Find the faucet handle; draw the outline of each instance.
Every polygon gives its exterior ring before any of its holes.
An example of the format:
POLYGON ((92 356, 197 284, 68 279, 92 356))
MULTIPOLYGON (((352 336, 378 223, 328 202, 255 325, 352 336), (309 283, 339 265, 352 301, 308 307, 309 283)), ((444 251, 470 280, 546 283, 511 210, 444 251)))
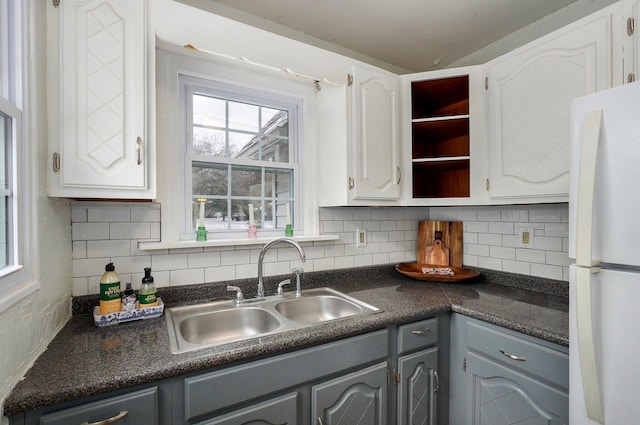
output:
POLYGON ((240 303, 244 298, 243 294, 241 290, 238 286, 227 286, 227 291, 231 292, 232 291, 236 292, 236 304, 240 303))
POLYGON ((291 279, 287 279, 282 281, 278 284, 277 291, 277 295, 280 296, 283 294, 283 287, 290 284, 291 283, 291 279))
POLYGON ((297 267, 299 268, 295 268, 291 269, 291 272, 297 275, 300 275, 304 273, 304 270, 305 269, 297 267))

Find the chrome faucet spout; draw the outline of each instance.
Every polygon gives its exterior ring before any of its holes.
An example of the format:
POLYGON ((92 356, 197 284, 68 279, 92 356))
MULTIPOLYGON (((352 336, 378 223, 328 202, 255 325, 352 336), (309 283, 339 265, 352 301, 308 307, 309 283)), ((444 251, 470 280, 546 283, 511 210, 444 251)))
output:
POLYGON ((286 238, 279 238, 271 241, 264 245, 259 255, 258 260, 258 281, 257 298, 264 298, 265 294, 264 292, 263 273, 263 260, 266 253, 270 248, 277 244, 281 243, 285 243, 290 245, 297 249, 303 262, 307 259, 303 248, 297 242, 292 239, 286 238))

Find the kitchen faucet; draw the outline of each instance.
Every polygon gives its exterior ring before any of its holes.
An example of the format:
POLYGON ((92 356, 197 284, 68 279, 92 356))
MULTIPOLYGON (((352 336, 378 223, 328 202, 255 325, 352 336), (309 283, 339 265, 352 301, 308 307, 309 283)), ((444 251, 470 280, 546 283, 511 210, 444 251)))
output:
POLYGON ((266 252, 273 246, 279 243, 287 243, 291 245, 297 249, 303 262, 306 260, 306 256, 302 247, 295 241, 291 239, 287 238, 279 238, 271 241, 264 245, 259 255, 258 260, 258 283, 257 298, 259 299, 264 298, 263 268, 263 259, 266 252))

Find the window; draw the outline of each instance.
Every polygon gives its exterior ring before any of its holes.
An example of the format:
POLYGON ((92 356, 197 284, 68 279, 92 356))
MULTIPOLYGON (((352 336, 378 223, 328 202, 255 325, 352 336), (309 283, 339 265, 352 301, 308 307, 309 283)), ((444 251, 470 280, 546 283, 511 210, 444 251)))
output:
POLYGON ((0 88, 0 312, 35 289, 38 285, 31 278, 30 258, 29 254, 30 226, 28 155, 29 151, 27 133, 28 127, 25 123, 26 86, 23 82, 27 74, 23 51, 27 45, 26 28, 27 5, 21 0, 10 0, 0 3, 0 73, 2 81, 0 88))
POLYGON ((181 92, 179 97, 184 104, 184 148, 185 212, 184 239, 192 239, 197 226, 204 225, 208 232, 215 232, 217 237, 245 237, 251 219, 262 235, 281 234, 288 222, 296 227, 294 212, 298 198, 298 145, 297 141, 300 107, 300 100, 281 95, 190 76, 181 75, 179 85, 181 92))

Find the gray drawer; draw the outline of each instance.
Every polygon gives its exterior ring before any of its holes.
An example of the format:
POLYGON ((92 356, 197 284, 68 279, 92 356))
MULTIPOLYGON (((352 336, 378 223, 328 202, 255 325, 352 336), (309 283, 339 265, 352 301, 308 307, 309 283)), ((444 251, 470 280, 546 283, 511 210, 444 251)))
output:
POLYGON ((398 348, 399 354, 403 354, 407 352, 430 347, 437 344, 438 338, 438 325, 437 318, 433 318, 413 323, 399 326, 398 335, 398 348))
POLYGON ((40 420, 40 425, 77 425, 102 421, 116 416, 126 411, 122 418, 113 422, 118 425, 158 425, 158 391, 156 387, 150 388, 85 404, 42 416, 40 420))
POLYGON ((513 368, 521 370, 566 389, 569 384, 568 353, 550 347, 551 343, 543 344, 516 336, 493 327, 469 321, 467 331, 467 343, 469 348, 481 354, 496 360, 513 368))

